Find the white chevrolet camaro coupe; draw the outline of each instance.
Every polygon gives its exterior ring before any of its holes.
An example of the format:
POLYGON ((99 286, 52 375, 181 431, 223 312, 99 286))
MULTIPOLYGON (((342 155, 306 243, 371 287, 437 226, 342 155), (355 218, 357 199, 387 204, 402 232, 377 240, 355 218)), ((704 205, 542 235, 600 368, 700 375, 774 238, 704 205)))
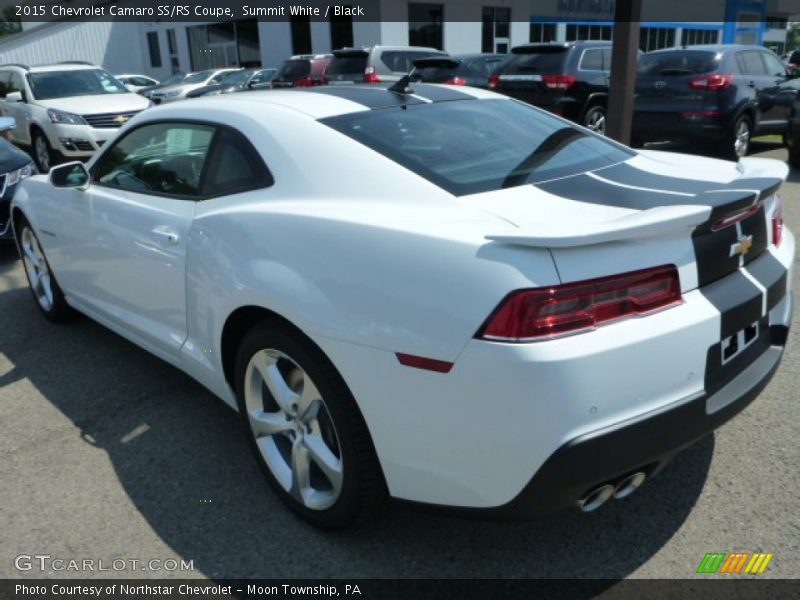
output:
POLYGON ((184 371, 240 412, 259 463, 279 496, 295 513, 320 528, 341 528, 381 508, 389 497, 494 517, 528 517, 576 505, 586 512, 632 493, 680 451, 745 408, 767 384, 781 359, 792 315, 791 280, 795 240, 782 221, 778 190, 788 170, 781 162, 750 157, 737 163, 652 151, 635 151, 526 104, 482 90, 403 83, 391 87, 359 86, 238 94, 154 108, 134 117, 88 164, 68 163, 23 181, 12 202, 14 229, 33 295, 45 316, 56 322, 76 309, 184 371))

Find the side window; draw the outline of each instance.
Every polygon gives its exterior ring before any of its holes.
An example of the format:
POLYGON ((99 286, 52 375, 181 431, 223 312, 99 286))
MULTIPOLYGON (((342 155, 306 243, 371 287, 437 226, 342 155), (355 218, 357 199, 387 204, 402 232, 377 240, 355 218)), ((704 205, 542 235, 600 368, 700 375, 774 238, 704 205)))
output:
POLYGON ((603 64, 602 51, 599 49, 586 49, 582 55, 579 66, 579 69, 584 70, 591 70, 598 71, 603 70, 603 64))
POLYGON ((275 181, 258 153, 243 135, 233 130, 225 128, 220 130, 210 162, 208 173, 203 191, 205 195, 227 195, 271 186, 275 181))
POLYGON ((100 158, 94 170, 94 179, 96 183, 133 192, 192 197, 200 196, 202 177, 208 158, 209 150, 215 131, 214 126, 185 123, 156 123, 136 128, 121 139, 100 158))
POLYGON ((737 58, 741 72, 746 75, 757 76, 763 76, 767 74, 764 64, 761 59, 759 52, 751 51, 746 51, 738 53, 737 58))
POLYGON ((612 57, 612 52, 611 48, 604 48, 602 50, 603 70, 607 71, 611 71, 612 57))
POLYGON ((268 79, 268 73, 265 71, 259 71, 254 74, 250 80, 250 84, 257 84, 266 82, 268 79))
POLYGON ((24 95, 24 83, 21 75, 17 73, 12 71, 10 77, 8 81, 6 90, 6 94, 12 92, 20 92, 24 95))
POLYGON ((766 66, 768 75, 776 77, 786 77, 786 69, 777 57, 767 52, 762 52, 761 54, 766 66))

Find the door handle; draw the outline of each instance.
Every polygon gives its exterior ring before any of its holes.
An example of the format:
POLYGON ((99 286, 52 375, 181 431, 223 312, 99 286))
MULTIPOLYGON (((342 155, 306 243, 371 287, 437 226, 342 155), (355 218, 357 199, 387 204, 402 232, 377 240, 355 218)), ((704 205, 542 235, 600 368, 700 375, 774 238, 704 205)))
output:
POLYGON ((755 82, 753 81, 749 81, 747 85, 749 86, 747 87, 755 88, 756 86, 755 82))
POLYGON ((152 230, 152 233, 159 239, 169 244, 173 245, 178 244, 180 239, 178 234, 172 230, 166 229, 157 228, 152 230))

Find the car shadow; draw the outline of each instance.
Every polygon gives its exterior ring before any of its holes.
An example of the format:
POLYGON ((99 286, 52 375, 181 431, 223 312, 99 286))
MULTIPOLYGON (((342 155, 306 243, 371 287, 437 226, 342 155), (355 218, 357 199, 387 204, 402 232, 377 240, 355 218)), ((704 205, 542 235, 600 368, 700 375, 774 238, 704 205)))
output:
MULTIPOLYGON (((636 570, 659 550, 685 522, 704 486, 714 451, 714 437, 708 436, 681 454, 672 464, 630 498, 612 502, 591 515, 572 511, 534 521, 515 523, 455 519, 395 504, 377 518, 358 529, 335 533, 319 532, 291 516, 265 484, 233 411, 188 377, 88 319, 78 319, 56 327, 41 317, 27 290, 19 285, 0 294, 0 313, 13 314, 0 331, 0 346, 14 368, 8 378, 27 378, 45 398, 80 430, 80 442, 105 450, 123 489, 154 532, 180 556, 194 561, 195 570, 211 578, 296 577, 429 578, 606 578, 609 586, 636 570)), ((63 523, 44 523, 57 536, 66 535, 63 523)), ((91 524, 71 524, 72 531, 91 524)))

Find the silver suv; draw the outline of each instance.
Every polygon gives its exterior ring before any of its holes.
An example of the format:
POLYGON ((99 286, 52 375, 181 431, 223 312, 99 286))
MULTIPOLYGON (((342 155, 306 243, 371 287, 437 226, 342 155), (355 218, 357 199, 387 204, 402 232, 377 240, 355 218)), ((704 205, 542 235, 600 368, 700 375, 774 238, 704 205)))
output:
POLYGON ((0 65, 0 111, 15 119, 17 127, 9 132, 10 140, 19 145, 32 148, 35 162, 40 172, 47 172, 53 164, 63 159, 84 159, 90 157, 123 124, 136 114, 149 106, 150 102, 141 96, 131 92, 111 74, 99 67, 88 63, 67 62, 50 65, 30 66, 19 64, 0 65))
POLYGON ((346 48, 334 51, 332 59, 326 71, 327 78, 330 85, 342 85, 358 83, 369 83, 392 82, 397 81, 413 69, 413 60, 434 56, 448 56, 445 52, 432 48, 409 46, 374 46, 370 48, 346 48))

